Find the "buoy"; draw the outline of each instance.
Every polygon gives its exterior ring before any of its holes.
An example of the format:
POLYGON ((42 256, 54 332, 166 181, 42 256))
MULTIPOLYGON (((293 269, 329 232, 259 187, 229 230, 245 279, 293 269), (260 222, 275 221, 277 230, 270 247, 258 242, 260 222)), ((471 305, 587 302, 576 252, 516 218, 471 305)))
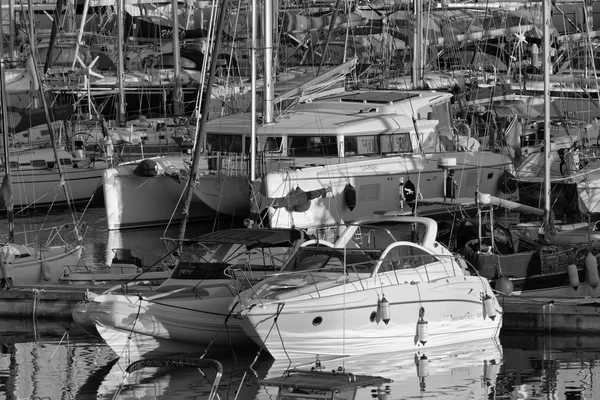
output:
POLYGON ((390 314, 390 307, 389 303, 385 297, 384 295, 380 301, 379 299, 378 310, 378 316, 386 325, 389 323, 391 315, 390 314))
POLYGON ((428 322, 426 321, 422 318, 418 321, 417 330, 417 337, 419 342, 424 345, 427 342, 428 338, 428 322))
POLYGON ((491 361, 484 360, 484 375, 486 382, 495 382, 498 375, 500 371, 500 365, 495 362, 497 361, 493 360, 489 360, 491 361))
POLYGON ((426 378, 429 374, 428 369, 428 361, 427 357, 424 355, 419 358, 418 362, 417 373, 419 378, 420 384, 420 388, 421 392, 426 390, 425 376, 426 378))
POLYGON ((155 161, 150 159, 142 160, 134 170, 135 174, 142 177, 149 177, 156 176, 158 172, 158 167, 155 161))
POLYGON ((494 298, 488 294, 483 299, 485 310, 487 315, 492 321, 495 320, 496 315, 496 311, 494 303, 494 298))
POLYGON ((51 279, 51 272, 49 263, 46 261, 42 261, 41 264, 41 276, 44 281, 50 281, 51 279))
POLYGON ((568 271, 569 281, 573 289, 577 290, 578 287, 580 283, 579 278, 577 267, 575 264, 569 264, 567 268, 568 271))
POLYGON ((600 280, 598 273, 598 265, 596 257, 590 252, 589 252, 585 260, 585 264, 587 277, 587 281, 590 287, 594 289, 599 286, 600 280))
POLYGON ((404 177, 400 177, 399 180, 399 206, 400 210, 403 210, 404 208, 405 197, 404 188, 404 177))
POLYGON ((3 278, 7 279, 12 278, 12 264, 10 263, 4 262, 2 265, 2 270, 3 278))
POLYGON ((514 288, 513 284, 511 280, 505 276, 502 276, 496 280, 495 286, 495 290, 505 295, 511 295, 514 289, 514 288))
POLYGON ((404 191, 404 198, 406 202, 410 203, 415 201, 416 197, 416 187, 414 183, 409 179, 408 179, 404 185, 403 189, 404 191))
POLYGON ((344 191, 344 197, 347 208, 351 211, 356 207, 356 189, 349 183, 345 186, 344 191))
POLYGON ((454 179, 454 171, 451 169, 448 173, 445 182, 444 195, 444 199, 448 198, 451 199, 455 199, 456 197, 456 183, 454 179))
POLYGON ((418 364, 417 373, 419 378, 423 378, 429 375, 428 368, 428 359, 424 353, 422 356, 418 358, 418 364))

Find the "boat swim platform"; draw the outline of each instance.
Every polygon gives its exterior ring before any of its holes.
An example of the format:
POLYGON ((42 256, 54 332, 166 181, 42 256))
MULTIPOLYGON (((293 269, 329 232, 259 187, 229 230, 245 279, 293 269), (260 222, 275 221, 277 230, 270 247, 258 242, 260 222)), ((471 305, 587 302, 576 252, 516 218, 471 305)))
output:
MULTIPOLYGON (((498 300, 504 311, 502 329, 508 331, 530 331, 550 333, 600 333, 600 298, 585 297, 575 298, 550 298, 513 295, 509 296, 498 295, 498 300)), ((85 299, 87 291, 99 294, 105 291, 110 286, 92 285, 51 284, 46 285, 37 285, 17 286, 10 290, 0 290, 0 317, 8 319, 31 318, 64 320, 72 318, 72 310, 77 303, 85 299)), ((127 294, 147 293, 152 289, 141 286, 130 288, 127 294)), ((122 292, 114 289, 113 293, 122 292)))

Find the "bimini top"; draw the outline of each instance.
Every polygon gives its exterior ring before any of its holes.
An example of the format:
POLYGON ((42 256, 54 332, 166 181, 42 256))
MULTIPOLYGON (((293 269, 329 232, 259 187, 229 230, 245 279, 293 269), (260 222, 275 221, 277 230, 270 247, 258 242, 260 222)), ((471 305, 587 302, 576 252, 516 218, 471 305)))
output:
POLYGON ((292 246, 294 242, 303 238, 305 234, 300 230, 288 228, 240 228, 238 229, 228 229, 210 233, 191 239, 192 242, 201 243, 201 242, 220 243, 228 243, 241 244, 250 248, 255 247, 271 247, 292 246))

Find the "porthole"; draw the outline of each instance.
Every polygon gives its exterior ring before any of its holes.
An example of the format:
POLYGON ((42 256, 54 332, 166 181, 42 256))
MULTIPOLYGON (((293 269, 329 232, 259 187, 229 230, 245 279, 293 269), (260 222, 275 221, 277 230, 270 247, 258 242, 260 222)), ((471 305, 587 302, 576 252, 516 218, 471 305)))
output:
POLYGON ((322 322, 322 317, 317 317, 315 319, 314 317, 312 324, 314 325, 312 326, 317 326, 321 324, 322 322))

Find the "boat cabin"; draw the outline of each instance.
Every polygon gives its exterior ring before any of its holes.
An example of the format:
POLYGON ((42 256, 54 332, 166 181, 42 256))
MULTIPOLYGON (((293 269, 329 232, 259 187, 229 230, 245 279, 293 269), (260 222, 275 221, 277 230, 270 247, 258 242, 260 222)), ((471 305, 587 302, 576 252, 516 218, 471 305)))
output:
MULTIPOLYGON (((340 94, 300 104, 280 116, 273 123, 257 123, 257 151, 273 156, 288 157, 327 157, 378 156, 405 153, 446 151, 452 143, 452 128, 450 108, 451 94, 439 92, 358 91, 340 94)), ((249 115, 233 115, 210 121, 207 125, 207 150, 211 152, 250 153, 251 120, 249 115)))

